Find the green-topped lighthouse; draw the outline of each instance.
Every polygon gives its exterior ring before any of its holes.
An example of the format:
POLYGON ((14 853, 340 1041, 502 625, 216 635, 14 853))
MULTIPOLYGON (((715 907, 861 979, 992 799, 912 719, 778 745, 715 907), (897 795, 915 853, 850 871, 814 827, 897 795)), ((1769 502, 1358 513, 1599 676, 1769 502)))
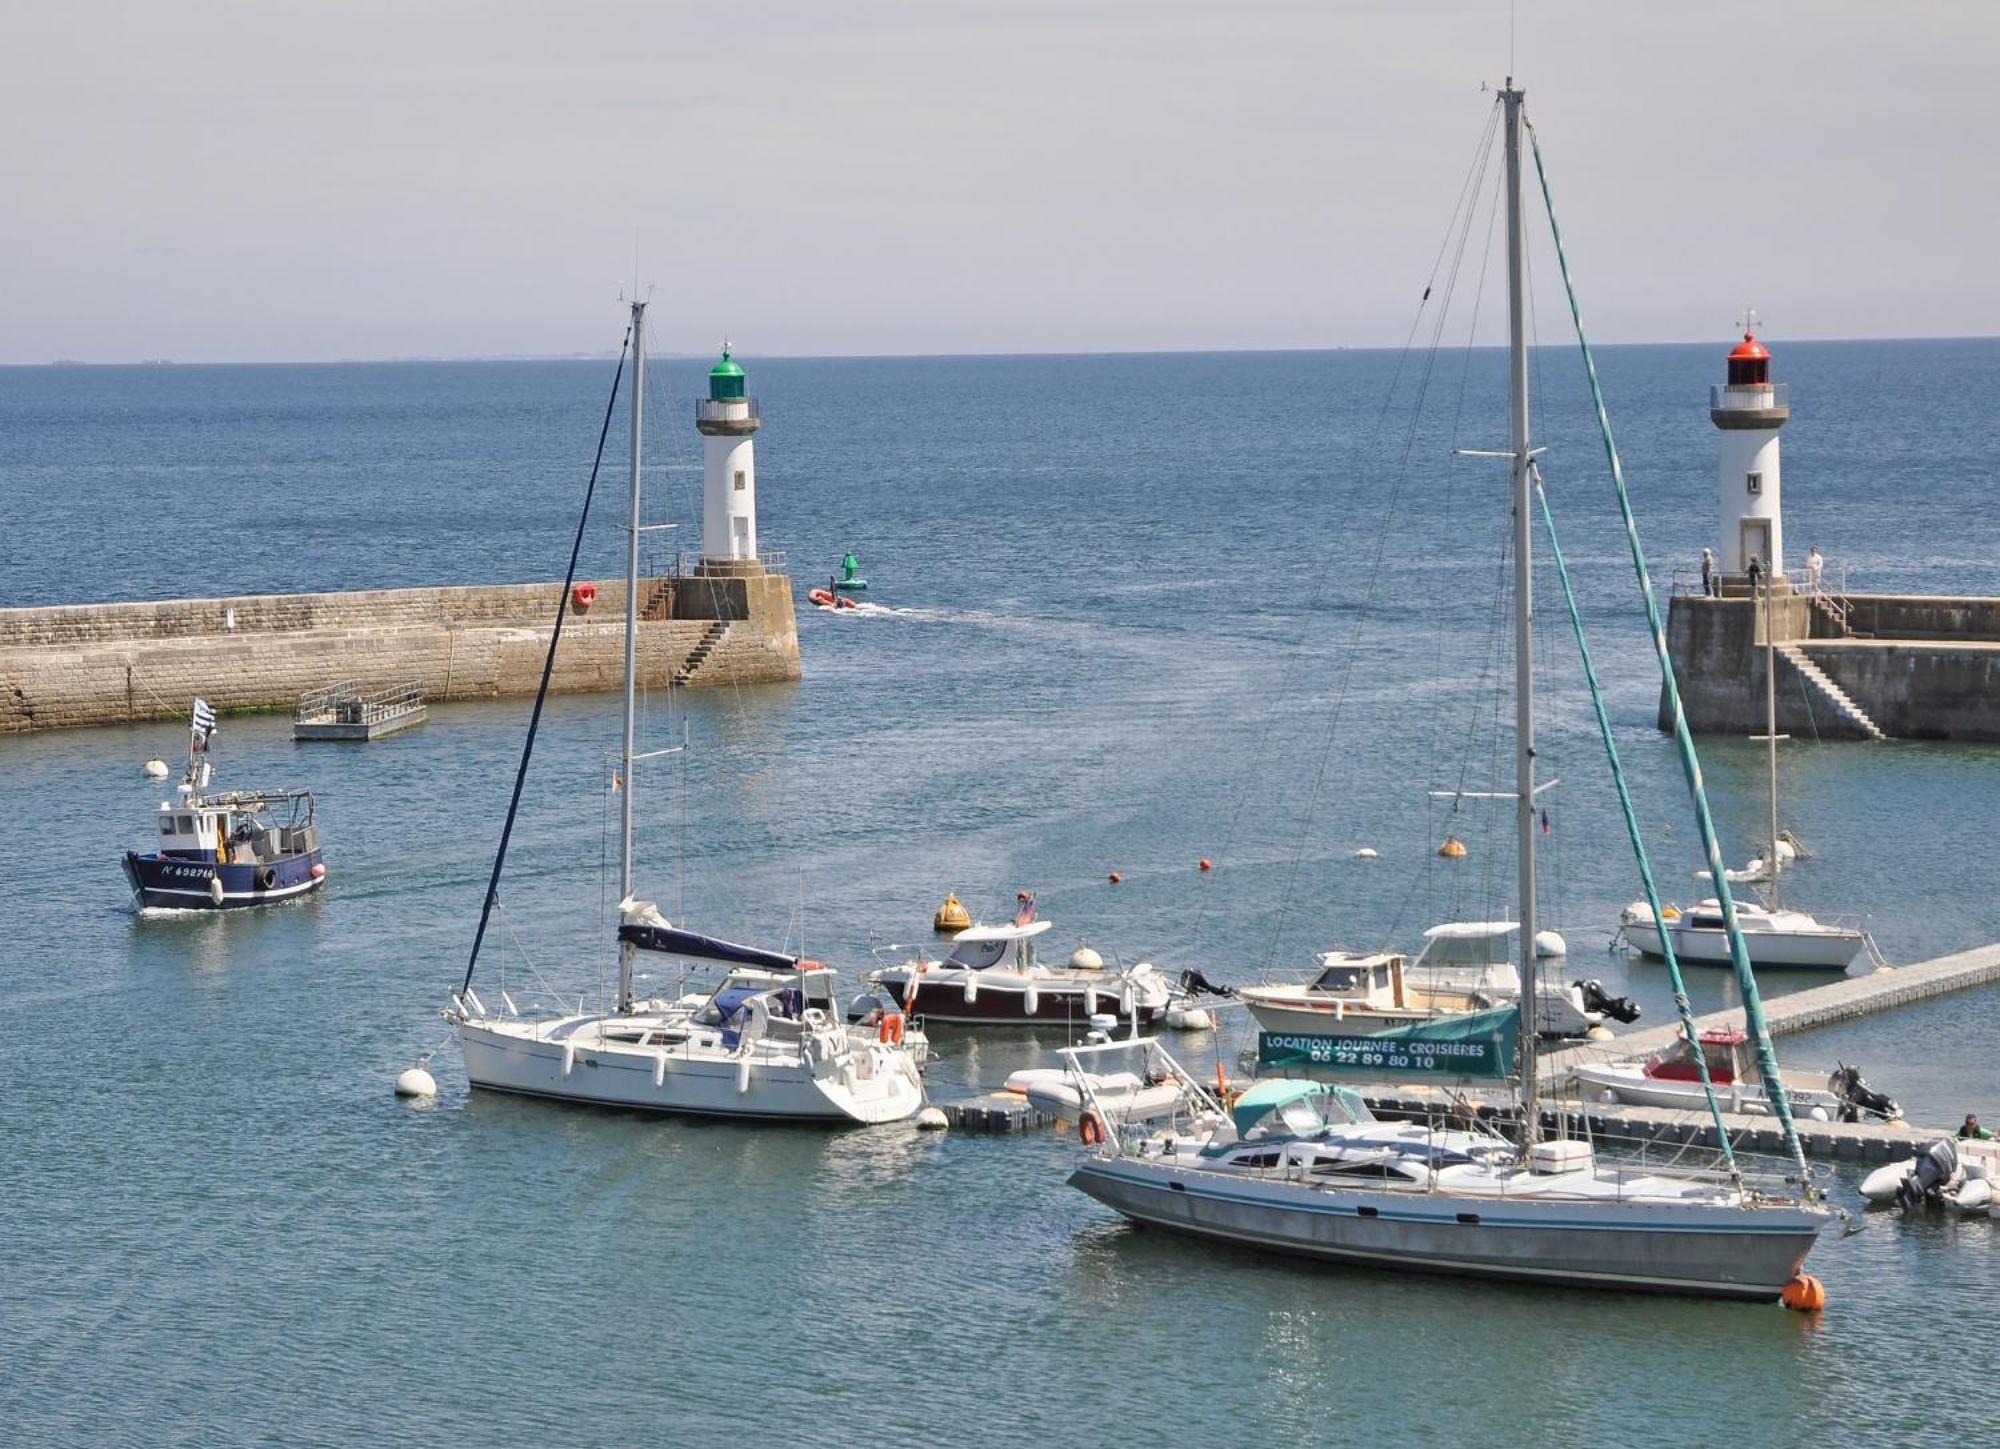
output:
POLYGON ((757 402, 748 395, 744 371, 725 342, 721 358, 709 372, 708 397, 697 402, 697 426, 705 440, 704 504, 701 555, 702 570, 709 573, 760 573, 757 548, 754 437, 759 425, 757 402))

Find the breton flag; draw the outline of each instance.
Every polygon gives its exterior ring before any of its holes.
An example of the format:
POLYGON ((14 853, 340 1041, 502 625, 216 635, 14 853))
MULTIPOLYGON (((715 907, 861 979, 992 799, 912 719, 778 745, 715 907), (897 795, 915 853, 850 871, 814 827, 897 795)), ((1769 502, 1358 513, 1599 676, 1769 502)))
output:
POLYGON ((1025 890, 1017 891, 1017 905, 1014 919, 1017 926, 1025 926, 1034 922, 1037 916, 1037 905, 1031 892, 1025 890))
POLYGON ((197 739, 205 744, 216 730, 216 717, 210 705, 203 699, 197 697, 193 703, 191 720, 192 730, 197 739))

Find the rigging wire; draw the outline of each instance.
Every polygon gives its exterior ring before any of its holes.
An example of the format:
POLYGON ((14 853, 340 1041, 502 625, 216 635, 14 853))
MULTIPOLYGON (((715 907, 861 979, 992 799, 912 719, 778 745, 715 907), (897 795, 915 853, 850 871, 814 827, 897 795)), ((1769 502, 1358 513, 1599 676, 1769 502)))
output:
MULTIPOLYGON (((1730 943, 1731 958, 1759 1068, 1798 1174, 1801 1191, 1809 1201, 1817 1197, 1772 1045, 1756 979, 1748 955, 1701 774, 1700 764, 1684 711, 1657 604, 1594 359, 1581 318, 1580 306, 1568 267, 1538 138, 1529 124, 1530 143, 1573 322, 1634 570, 1639 582, 1673 726, 1674 739, 1730 943)), ((1682 992, 1679 970, 1665 929, 1659 932, 1677 995, 1682 992)), ((1635 845, 1639 842, 1635 820, 1627 820, 1635 845)), ((1642 872, 1650 879, 1641 847, 1642 872)))
MULTIPOLYGON (((1470 224, 1468 197, 1476 197, 1479 178, 1483 175, 1498 128, 1500 111, 1496 102, 1477 141, 1403 345, 1363 450, 1371 453, 1384 430, 1413 347, 1454 235, 1470 224)), ((1249 782, 1260 775, 1280 713, 1275 707, 1267 713, 1256 744, 1248 756, 1234 791, 1235 802, 1214 858, 1219 867, 1230 858, 1249 796, 1249 782)), ((1320 571, 1292 642, 1293 647, 1271 698, 1282 700, 1289 697, 1294 679, 1306 660, 1302 637, 1317 619, 1332 576, 1330 563, 1320 571)), ((1198 951, 1210 892, 1198 889, 1196 916, 1189 934, 1190 950, 1198 951)), ((1393 510, 1383 510, 1381 542, 1385 542, 1393 510)), ((1408 447, 1394 488, 1399 494, 1407 469, 1408 447)), ((1440 310, 1440 319, 1447 311, 1451 287, 1448 281, 1445 304, 1440 310)), ((1219 870, 1208 879, 1220 878, 1219 870)), ((1435 353, 1435 333, 1431 351, 1435 353)))
POLYGON ((569 604, 572 589, 626 360, 632 344, 632 331, 627 326, 604 415, 584 501, 579 517, 538 690, 536 695, 503 829, 460 992, 469 990, 489 921, 498 899, 498 887, 519 806, 569 604))

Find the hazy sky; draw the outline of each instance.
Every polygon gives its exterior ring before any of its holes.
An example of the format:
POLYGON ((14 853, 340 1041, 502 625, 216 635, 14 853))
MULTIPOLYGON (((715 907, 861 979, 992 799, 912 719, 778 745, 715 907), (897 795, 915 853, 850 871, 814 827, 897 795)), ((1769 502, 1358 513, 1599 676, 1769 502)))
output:
MULTIPOLYGON (((650 282, 666 349, 698 352, 727 332, 750 354, 1400 345, 1490 102, 1478 89, 1508 69, 1507 0, 1069 0, 818 0, 237 0, 13 2, 0 35, 0 360, 243 360, 598 351, 615 345, 618 288, 650 282)), ((1595 332, 1604 340, 1713 340, 1749 301, 1786 337, 1999 334, 2000 4, 1520 0, 1515 48, 1595 332)))

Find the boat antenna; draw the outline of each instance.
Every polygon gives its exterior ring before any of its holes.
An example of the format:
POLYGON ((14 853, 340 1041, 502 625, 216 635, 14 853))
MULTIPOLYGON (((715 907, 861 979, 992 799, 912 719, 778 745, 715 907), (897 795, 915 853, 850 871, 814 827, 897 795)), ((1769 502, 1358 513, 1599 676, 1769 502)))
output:
POLYGON ((480 951, 498 895, 498 886, 516 817, 570 599, 591 506, 626 360, 634 338, 629 329, 623 342, 602 424, 584 501, 558 603, 558 607, 503 830, 459 995, 469 990, 480 951))

